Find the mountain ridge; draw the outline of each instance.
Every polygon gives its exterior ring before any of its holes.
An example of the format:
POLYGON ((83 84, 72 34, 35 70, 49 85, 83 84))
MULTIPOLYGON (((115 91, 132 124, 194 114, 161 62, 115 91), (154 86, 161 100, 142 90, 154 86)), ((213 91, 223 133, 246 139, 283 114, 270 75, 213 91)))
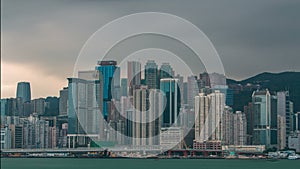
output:
POLYGON ((272 73, 270 72, 264 72, 245 79, 240 81, 232 79, 227 79, 227 84, 229 88, 233 89, 234 95, 234 107, 233 105, 234 110, 243 110, 243 106, 247 105, 247 103, 251 101, 251 94, 254 90, 261 89, 269 89, 273 93, 280 91, 289 91, 290 95, 290 99, 294 104, 294 112, 300 111, 300 72, 285 71, 287 72, 272 73))

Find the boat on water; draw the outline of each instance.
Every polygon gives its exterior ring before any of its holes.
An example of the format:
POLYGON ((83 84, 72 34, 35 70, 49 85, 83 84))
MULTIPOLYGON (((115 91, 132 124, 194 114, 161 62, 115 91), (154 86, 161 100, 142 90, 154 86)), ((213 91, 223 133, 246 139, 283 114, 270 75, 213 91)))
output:
POLYGON ((298 156, 296 155, 292 155, 288 156, 288 159, 291 160, 297 160, 298 158, 298 156))

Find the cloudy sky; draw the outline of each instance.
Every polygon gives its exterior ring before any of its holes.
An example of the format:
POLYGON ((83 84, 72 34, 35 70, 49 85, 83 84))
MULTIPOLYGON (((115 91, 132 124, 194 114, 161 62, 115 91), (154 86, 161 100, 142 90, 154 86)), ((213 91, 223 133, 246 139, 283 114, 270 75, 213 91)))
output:
POLYGON ((189 0, 181 1, 171 0, 167 1, 159 0, 146 1, 136 0, 69 0, 59 1, 3 0, 1 6, 1 98, 15 96, 16 84, 20 81, 30 81, 34 98, 58 94, 59 89, 67 85, 66 78, 72 76, 75 62, 80 50, 90 36, 101 27, 109 22, 122 16, 140 12, 160 12, 174 14, 191 22, 203 31, 212 42, 218 52, 223 63, 226 75, 231 78, 240 80, 261 72, 300 71, 300 1, 296 0, 199 0, 193 1, 189 0))

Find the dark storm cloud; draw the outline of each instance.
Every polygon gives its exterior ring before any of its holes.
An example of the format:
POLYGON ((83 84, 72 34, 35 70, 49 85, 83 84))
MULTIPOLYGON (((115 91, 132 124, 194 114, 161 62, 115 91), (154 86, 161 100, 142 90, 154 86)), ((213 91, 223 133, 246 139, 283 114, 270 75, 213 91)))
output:
MULTIPOLYGON (((146 1, 131 0, 125 1, 118 0, 62 1, 17 1, 3 0, 2 5, 2 22, 1 26, 2 42, 2 64, 8 63, 25 64, 42 72, 46 75, 56 76, 63 81, 67 77, 72 75, 73 66, 80 50, 87 39, 102 26, 116 18, 138 12, 161 12, 170 13, 186 19, 190 21, 197 26, 211 39, 223 62, 227 76, 240 79, 265 71, 272 71, 276 72, 288 70, 300 70, 299 46, 300 42, 300 24, 299 20, 300 12, 300 1, 294 0, 255 0, 251 1, 241 0, 232 0, 180 1, 174 0, 164 1, 160 0, 146 1)), ((1 83, 6 83, 5 77, 1 83)))

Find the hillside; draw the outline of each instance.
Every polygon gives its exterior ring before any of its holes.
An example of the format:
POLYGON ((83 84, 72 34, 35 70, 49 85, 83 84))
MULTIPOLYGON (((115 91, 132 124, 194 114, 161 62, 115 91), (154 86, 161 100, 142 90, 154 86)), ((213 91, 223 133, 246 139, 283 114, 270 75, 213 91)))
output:
POLYGON ((231 79, 227 79, 227 84, 228 84, 230 88, 234 89, 234 103, 235 105, 233 106, 234 110, 243 110, 243 106, 248 104, 247 103, 251 101, 251 96, 252 92, 258 88, 263 89, 269 89, 271 92, 287 90, 290 92, 290 98, 294 103, 294 111, 296 112, 300 111, 300 72, 289 72, 275 73, 271 73, 265 72, 241 81, 236 81, 231 79))

